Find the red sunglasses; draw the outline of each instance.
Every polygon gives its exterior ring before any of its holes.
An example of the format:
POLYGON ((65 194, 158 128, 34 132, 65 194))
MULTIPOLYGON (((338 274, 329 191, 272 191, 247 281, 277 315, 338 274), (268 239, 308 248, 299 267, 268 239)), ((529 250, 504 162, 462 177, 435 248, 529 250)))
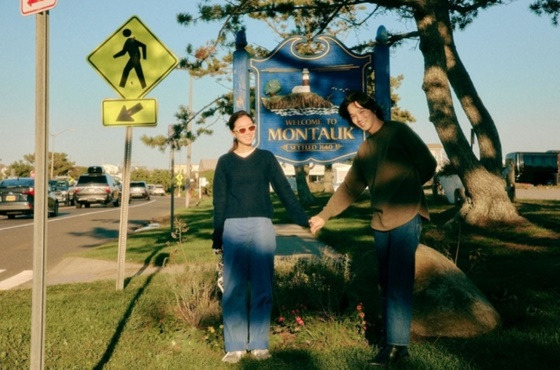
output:
POLYGON ((256 127, 256 125, 253 125, 246 128, 241 128, 238 130, 232 130, 236 133, 243 134, 247 132, 247 130, 251 132, 255 131, 256 127))

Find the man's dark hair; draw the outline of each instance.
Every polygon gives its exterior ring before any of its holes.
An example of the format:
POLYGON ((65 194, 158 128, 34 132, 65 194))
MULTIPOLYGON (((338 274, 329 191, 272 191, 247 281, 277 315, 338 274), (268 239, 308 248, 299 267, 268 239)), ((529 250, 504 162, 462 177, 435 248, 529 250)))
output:
POLYGON ((345 98, 339 107, 339 115, 347 121, 350 125, 354 125, 350 116, 348 112, 348 106, 354 102, 358 104, 362 107, 370 110, 381 120, 385 120, 383 110, 379 107, 374 99, 365 93, 357 91, 352 91, 347 94, 345 98))

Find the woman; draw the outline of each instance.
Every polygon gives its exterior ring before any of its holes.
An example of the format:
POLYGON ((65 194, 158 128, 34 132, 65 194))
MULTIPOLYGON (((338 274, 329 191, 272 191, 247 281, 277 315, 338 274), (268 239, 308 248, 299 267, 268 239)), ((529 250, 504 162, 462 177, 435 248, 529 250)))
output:
POLYGON ((311 232, 315 233, 322 228, 328 219, 339 214, 352 204, 367 187, 370 191, 372 215, 371 226, 373 230, 379 273, 379 283, 381 290, 383 325, 385 336, 382 349, 371 362, 372 365, 386 365, 408 355, 407 348, 409 344, 415 264, 415 252, 419 241, 422 219, 428 220, 429 216, 422 185, 432 177, 436 167, 436 162, 428 148, 416 134, 405 124, 394 121, 384 121, 382 112, 374 100, 365 93, 351 92, 339 107, 339 114, 352 125, 366 132, 369 136, 361 145, 344 181, 318 215, 310 218, 311 232))
POLYGON ((270 184, 297 225, 309 227, 308 217, 298 202, 277 160, 271 152, 258 149, 253 146, 256 126, 251 116, 246 111, 238 111, 230 117, 228 125, 234 138, 234 145, 230 151, 219 158, 215 173, 213 189, 214 225, 213 248, 217 250, 223 248, 224 272, 224 290, 222 301, 225 346, 226 354, 222 361, 236 364, 249 350, 255 359, 269 359, 269 334, 272 299, 274 260, 276 245, 276 234, 272 223, 273 209, 270 194, 270 184))

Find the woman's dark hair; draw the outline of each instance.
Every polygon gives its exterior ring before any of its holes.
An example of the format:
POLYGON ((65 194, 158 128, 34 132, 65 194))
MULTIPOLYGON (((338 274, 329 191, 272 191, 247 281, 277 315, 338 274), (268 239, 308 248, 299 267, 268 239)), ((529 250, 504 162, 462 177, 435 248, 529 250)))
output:
MULTIPOLYGON (((234 131, 235 127, 235 122, 240 118, 245 116, 251 119, 251 120, 254 124, 254 120, 252 116, 247 112, 243 110, 241 110, 236 112, 231 115, 228 121, 228 126, 231 131, 234 131)), ((234 151, 238 147, 238 143, 236 138, 234 138, 233 145, 230 151, 234 151)))
POLYGON ((357 91, 352 91, 347 94, 345 98, 339 107, 339 115, 347 121, 350 125, 354 125, 350 116, 348 112, 348 106, 353 103, 357 103, 362 107, 370 110, 381 120, 385 120, 383 110, 379 107, 374 99, 365 93, 357 91))

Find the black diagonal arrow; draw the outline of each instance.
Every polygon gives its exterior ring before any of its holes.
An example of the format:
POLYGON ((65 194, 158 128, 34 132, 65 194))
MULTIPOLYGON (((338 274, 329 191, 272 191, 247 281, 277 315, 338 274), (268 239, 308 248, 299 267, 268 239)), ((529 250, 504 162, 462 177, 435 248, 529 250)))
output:
POLYGON ((132 116, 143 109, 143 107, 141 103, 137 103, 137 104, 130 108, 131 109, 126 109, 126 107, 124 104, 117 118, 117 121, 134 122, 134 120, 132 116))

